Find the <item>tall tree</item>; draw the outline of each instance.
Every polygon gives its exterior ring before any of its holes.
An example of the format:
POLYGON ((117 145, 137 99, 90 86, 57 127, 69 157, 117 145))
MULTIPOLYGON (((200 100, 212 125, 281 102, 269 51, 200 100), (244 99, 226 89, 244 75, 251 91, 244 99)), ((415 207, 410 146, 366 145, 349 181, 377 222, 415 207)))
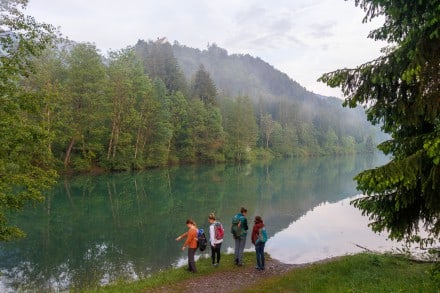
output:
POLYGON ((104 110, 105 103, 104 102, 106 86, 106 82, 105 69, 100 56, 95 46, 87 43, 82 43, 74 46, 68 58, 67 86, 68 94, 65 100, 65 117, 68 121, 64 121, 65 125, 70 125, 67 131, 70 135, 70 141, 66 149, 64 162, 65 168, 70 167, 71 163, 72 154, 76 155, 73 162, 76 168, 86 170, 91 168, 97 151, 94 144, 100 137, 99 132, 104 132, 102 122, 100 115, 105 115, 110 112, 104 110))
POLYGON ((148 120, 145 121, 144 143, 145 147, 146 166, 151 167, 162 166, 168 164, 169 150, 169 143, 172 138, 172 126, 170 122, 169 100, 166 87, 162 80, 157 78, 153 82, 153 94, 152 94, 149 112, 151 113, 148 120))
POLYGON ((143 72, 142 65, 130 47, 116 52, 109 52, 109 65, 107 69, 109 81, 109 91, 111 98, 111 126, 108 142, 106 159, 111 165, 111 169, 128 169, 132 168, 133 159, 134 139, 136 135, 134 126, 138 120, 138 113, 135 108, 137 100, 143 98, 146 92, 146 87, 149 83, 145 79, 147 78, 143 72))
POLYGON ((366 106, 368 118, 374 124, 383 123, 382 129, 391 135, 391 139, 381 144, 380 149, 385 153, 391 155, 391 161, 386 165, 360 173, 356 178, 359 187, 366 195, 354 201, 354 205, 370 217, 372 230, 377 231, 388 231, 391 238, 400 240, 404 239, 409 240, 418 232, 420 222, 429 234, 424 243, 431 237, 437 240, 440 233, 440 74, 440 1, 436 0, 414 1, 356 0, 355 4, 366 12, 364 22, 380 16, 385 18, 383 26, 370 32, 369 37, 390 43, 381 57, 352 69, 343 69, 323 75, 320 79, 333 87, 340 86, 346 98, 345 105, 352 107, 358 104, 366 106))
POLYGON ((199 99, 205 103, 203 104, 211 105, 216 105, 217 90, 215 85, 213 81, 210 76, 209 72, 206 71, 203 65, 200 65, 198 70, 195 75, 192 82, 191 89, 191 95, 195 98, 199 99))
POLYGON ((55 145, 55 141, 62 141, 64 136, 62 129, 60 113, 60 102, 63 96, 63 88, 66 78, 66 71, 63 62, 64 51, 52 48, 48 48, 42 52, 42 54, 34 59, 32 64, 34 71, 29 77, 23 80, 23 85, 27 91, 33 94, 41 102, 40 116, 35 116, 36 123, 41 123, 44 128, 50 136, 50 140, 48 146, 49 151, 56 156, 60 153, 58 146, 55 145))
POLYGON ((50 44, 55 36, 53 26, 36 22, 34 18, 24 15, 22 11, 26 6, 28 1, 24 0, 1 0, 0 5, 0 241, 10 240, 25 235, 20 229, 9 224, 6 216, 7 212, 21 209, 28 202, 44 200, 44 190, 50 187, 54 182, 57 173, 53 169, 50 148, 50 137, 42 122, 35 121, 34 117, 40 115, 44 102, 32 92, 27 92, 25 87, 20 86, 20 82, 32 72, 32 60, 37 56, 50 44))
POLYGON ((138 94, 136 98, 136 105, 135 105, 137 117, 133 126, 134 126, 136 132, 136 136, 133 156, 134 164, 134 168, 137 169, 145 168, 146 164, 145 148, 148 140, 149 140, 149 126, 153 118, 155 108, 157 103, 155 103, 153 97, 154 93, 153 84, 148 76, 144 76, 136 86, 141 89, 138 94))
POLYGON ((264 145, 264 146, 267 150, 269 147, 269 143, 271 139, 271 137, 275 130, 277 122, 272 119, 272 115, 267 113, 266 113, 261 117, 260 134, 263 139, 264 145))
POLYGON ((222 102, 222 109, 224 129, 227 135, 227 142, 225 147, 226 151, 226 156, 230 159, 237 161, 244 161, 249 160, 250 152, 255 148, 258 135, 258 128, 252 102, 248 97, 237 97, 236 101, 229 99, 224 99, 222 102))
POLYGON ((177 92, 169 97, 169 104, 170 120, 172 131, 172 137, 170 138, 168 146, 169 160, 170 163, 174 163, 185 157, 185 153, 184 151, 186 143, 185 142, 188 138, 188 129, 184 126, 189 124, 188 117, 188 101, 181 92, 177 92))
POLYGON ((174 55, 171 44, 164 38, 153 42, 151 41, 147 42, 139 40, 135 47, 136 54, 140 57, 144 64, 145 73, 153 80, 157 78, 163 81, 168 91, 172 93, 179 91, 186 93, 187 91, 187 86, 185 78, 174 55))

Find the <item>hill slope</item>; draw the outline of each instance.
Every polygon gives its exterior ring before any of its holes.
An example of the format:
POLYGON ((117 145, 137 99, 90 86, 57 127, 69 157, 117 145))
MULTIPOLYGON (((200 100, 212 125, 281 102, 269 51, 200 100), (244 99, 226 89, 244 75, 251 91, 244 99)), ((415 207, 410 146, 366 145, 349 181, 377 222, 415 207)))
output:
POLYGON ((308 91, 297 82, 293 80, 286 74, 278 70, 260 58, 241 54, 228 54, 227 50, 221 48, 214 44, 210 46, 205 50, 194 49, 175 42, 172 47, 175 56, 187 80, 191 80, 201 64, 209 72, 217 87, 220 97, 225 96, 234 97, 242 95, 247 96, 256 103, 263 101, 266 105, 266 109, 275 119, 280 120, 278 111, 281 105, 294 105, 299 120, 314 124, 315 127, 325 127, 326 124, 339 125, 339 128, 344 128, 344 133, 356 138, 371 132, 378 142, 385 139, 378 127, 373 127, 367 120, 363 109, 359 107, 352 109, 342 107, 342 101, 334 97, 327 97, 308 91))

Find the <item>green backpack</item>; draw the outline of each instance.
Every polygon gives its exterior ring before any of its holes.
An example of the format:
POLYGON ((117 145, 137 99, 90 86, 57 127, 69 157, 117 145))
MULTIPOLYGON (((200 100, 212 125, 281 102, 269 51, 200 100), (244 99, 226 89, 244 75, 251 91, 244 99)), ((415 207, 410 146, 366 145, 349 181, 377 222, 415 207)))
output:
POLYGON ((232 218, 231 234, 232 233, 234 238, 236 239, 240 238, 241 234, 241 217, 236 215, 232 218))
POLYGON ((258 238, 260 242, 265 243, 267 240, 267 233, 265 227, 259 229, 258 238))

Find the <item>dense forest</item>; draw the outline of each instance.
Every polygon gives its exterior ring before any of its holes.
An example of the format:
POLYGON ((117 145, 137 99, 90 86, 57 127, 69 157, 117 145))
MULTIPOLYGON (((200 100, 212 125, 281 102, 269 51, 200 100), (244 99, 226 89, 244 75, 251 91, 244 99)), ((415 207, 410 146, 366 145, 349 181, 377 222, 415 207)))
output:
POLYGON ((63 41, 34 60, 34 73, 22 81, 27 91, 41 98, 40 111, 32 118, 50 134, 47 147, 53 155, 57 170, 72 171, 86 171, 98 168, 109 170, 128 170, 149 168, 173 164, 206 162, 247 161, 262 156, 294 156, 340 154, 374 151, 374 135, 379 131, 367 123, 362 109, 354 110, 344 109, 338 99, 319 96, 307 91, 287 76, 260 59, 245 55, 228 55, 227 51, 213 44, 203 51, 158 39, 154 41, 140 41, 132 47, 109 52, 104 57, 93 44, 63 41))

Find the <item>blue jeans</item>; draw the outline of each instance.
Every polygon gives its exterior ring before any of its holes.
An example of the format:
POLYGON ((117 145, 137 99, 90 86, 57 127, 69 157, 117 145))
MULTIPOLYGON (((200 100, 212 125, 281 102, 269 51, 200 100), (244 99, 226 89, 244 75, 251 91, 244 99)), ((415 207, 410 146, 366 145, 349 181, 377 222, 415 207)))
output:
POLYGON ((242 265, 243 263, 243 255, 246 242, 246 236, 242 236, 236 239, 235 240, 235 260, 236 264, 242 265))
POLYGON ((259 242, 255 244, 256 255, 257 265, 258 270, 259 269, 265 269, 265 260, 264 251, 265 243, 263 242, 259 242))

